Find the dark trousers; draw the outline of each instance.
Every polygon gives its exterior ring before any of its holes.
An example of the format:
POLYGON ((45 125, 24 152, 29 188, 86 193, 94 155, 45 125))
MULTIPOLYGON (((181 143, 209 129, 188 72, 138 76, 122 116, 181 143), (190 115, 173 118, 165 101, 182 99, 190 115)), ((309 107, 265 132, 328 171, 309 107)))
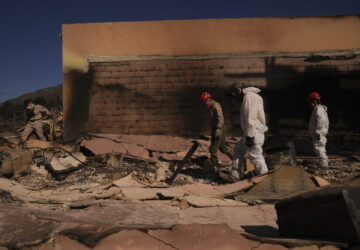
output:
POLYGON ((214 166, 218 164, 217 150, 220 149, 221 152, 225 154, 232 160, 233 158, 233 154, 226 145, 226 129, 225 125, 221 128, 220 132, 220 136, 219 138, 215 138, 215 134, 216 128, 212 128, 211 135, 211 144, 209 148, 210 153, 211 157, 211 162, 214 166))

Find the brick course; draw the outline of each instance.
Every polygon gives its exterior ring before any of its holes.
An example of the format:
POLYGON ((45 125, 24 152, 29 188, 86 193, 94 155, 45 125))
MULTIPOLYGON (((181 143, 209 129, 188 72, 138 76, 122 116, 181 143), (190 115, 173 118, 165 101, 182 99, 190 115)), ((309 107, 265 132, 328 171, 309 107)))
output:
MULTIPOLYGON (((280 129, 278 120, 289 121, 289 128, 295 124, 302 124, 301 128, 306 128, 308 116, 303 113, 308 113, 306 101, 306 96, 308 92, 316 90, 324 94, 324 101, 330 103, 334 128, 339 120, 343 120, 341 110, 334 110, 335 105, 330 97, 343 91, 339 86, 340 79, 347 78, 351 74, 353 78, 359 79, 360 65, 359 55, 346 60, 326 59, 314 62, 308 61, 304 57, 254 58, 230 58, 198 60, 190 59, 172 59, 117 62, 94 62, 89 65, 93 73, 92 86, 90 90, 90 106, 87 130, 102 133, 169 134, 195 134, 209 132, 208 117, 199 97, 201 92, 208 91, 222 104, 225 117, 230 134, 238 135, 239 131, 238 113, 233 112, 227 93, 228 88, 235 79, 250 85, 264 88, 262 95, 265 101, 270 128, 275 131, 280 129)), ((288 126, 282 122, 281 126, 288 126)))

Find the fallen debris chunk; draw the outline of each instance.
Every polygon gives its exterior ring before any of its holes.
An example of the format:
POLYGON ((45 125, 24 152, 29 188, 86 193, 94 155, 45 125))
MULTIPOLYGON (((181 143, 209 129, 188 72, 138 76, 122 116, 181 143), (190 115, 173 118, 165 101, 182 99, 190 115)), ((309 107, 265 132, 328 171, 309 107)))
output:
POLYGON ((155 151, 166 152, 171 153, 169 152, 175 153, 181 151, 186 151, 192 144, 191 140, 180 137, 163 135, 121 135, 121 138, 124 142, 138 144, 136 145, 141 145, 148 150, 155 151))
POLYGON ((280 200, 298 192, 312 190, 317 187, 312 179, 312 175, 308 173, 301 167, 288 166, 284 166, 265 176, 265 178, 258 183, 248 191, 240 194, 235 198, 238 200, 266 200, 271 201, 280 200))
POLYGON ((146 186, 138 182, 132 178, 132 174, 127 175, 127 176, 113 182, 114 185, 120 187, 144 187, 146 186))
POLYGON ((158 153, 158 157, 157 158, 161 160, 170 161, 179 161, 183 159, 184 158, 176 155, 178 154, 172 153, 158 153))
POLYGON ((165 242, 167 246, 172 246, 172 249, 253 249, 257 248, 262 249, 275 249, 282 250, 287 248, 277 245, 262 244, 258 242, 249 240, 245 238, 225 224, 213 224, 207 225, 193 224, 191 225, 178 225, 169 230, 149 230, 148 235, 150 235, 161 242, 165 242))
POLYGON ((155 189, 149 188, 123 188, 121 191, 125 198, 136 200, 146 200, 157 199, 157 193, 155 189))
POLYGON ((330 183, 324 179, 320 177, 313 175, 315 176, 312 176, 313 179, 319 187, 330 185, 330 183))
POLYGON ((278 222, 280 235, 296 237, 316 237, 324 239, 344 241, 347 242, 360 242, 360 198, 359 200, 360 187, 354 186, 327 186, 313 191, 305 192, 283 200, 275 204, 278 217, 278 222))
POLYGON ((80 168, 80 164, 84 162, 85 162, 86 158, 81 152, 76 152, 72 154, 65 157, 57 158, 59 157, 53 156, 51 159, 50 163, 45 163, 45 166, 47 170, 51 173, 56 180, 62 180, 67 176, 65 175, 76 170, 80 168))
POLYGON ((190 207, 190 206, 186 199, 182 199, 178 206, 180 207, 178 208, 185 209, 190 207))
POLYGON ((161 181, 165 181, 168 176, 170 172, 169 168, 170 164, 167 162, 160 162, 156 164, 157 166, 157 171, 156 169, 155 177, 156 181, 160 182, 161 181))
POLYGON ((121 189, 117 187, 111 187, 111 188, 104 190, 103 190, 100 192, 96 194, 95 193, 95 198, 98 199, 107 199, 116 195, 121 192, 121 189))
POLYGON ((343 181, 344 184, 353 185, 360 185, 360 174, 355 174, 351 175, 345 178, 343 181))
POLYGON ((185 196, 184 199, 191 205, 197 207, 237 207, 248 206, 248 204, 246 203, 240 202, 233 200, 229 199, 211 198, 194 195, 188 195, 190 196, 185 196))
POLYGON ((40 166, 32 165, 31 164, 30 169, 40 175, 41 175, 45 176, 50 173, 46 170, 44 166, 40 166))
POLYGON ((32 162, 32 154, 31 152, 27 150, 14 149, 10 149, 5 151, 0 151, 0 176, 9 176, 13 174, 17 176, 21 175, 24 172, 31 166, 32 162))
POLYGON ((9 204, 12 203, 23 203, 22 201, 17 198, 13 197, 11 193, 7 191, 3 190, 0 189, 0 204, 3 203, 9 204))
POLYGON ((92 152, 95 155, 111 153, 120 153, 127 154, 138 157, 149 159, 149 151, 144 148, 133 143, 119 142, 115 142, 114 140, 110 140, 105 138, 94 138, 89 140, 85 139, 84 139, 80 142, 80 146, 81 146, 92 152))
POLYGON ((325 250, 334 250, 347 249, 349 248, 349 244, 344 242, 333 241, 329 241, 318 239, 303 239, 293 238, 285 237, 287 238, 275 237, 268 237, 260 236, 244 232, 239 233, 244 236, 244 237, 248 239, 253 240, 264 243, 278 244, 293 249, 302 249, 309 246, 315 246, 318 248, 316 249, 325 250))
POLYGON ((75 152, 68 156, 59 158, 60 163, 64 165, 64 166, 68 168, 80 166, 79 165, 82 163, 86 161, 86 156, 84 155, 80 152, 75 152))
MULTIPOLYGON (((51 161, 49 165, 48 163, 46 166, 50 173, 54 175, 54 177, 61 177, 58 175, 60 175, 74 171, 78 169, 79 167, 80 162, 76 160, 73 159, 75 158, 70 159, 71 156, 69 156, 65 158, 58 158, 55 156, 54 156, 51 161)), ((84 159, 83 156, 82 158, 80 154, 77 154, 77 157, 84 159)))
POLYGON ((206 184, 199 184, 199 183, 173 187, 165 188, 132 188, 122 189, 124 196, 130 196, 134 199, 144 200, 147 199, 154 199, 158 197, 158 196, 166 198, 182 197, 190 194, 207 197, 222 197, 230 195, 247 188, 251 187, 253 184, 246 180, 230 184, 219 186, 214 186, 206 184))
POLYGON ((107 162, 109 166, 113 167, 114 168, 121 168, 123 163, 123 154, 118 154, 112 153, 109 158, 107 162))

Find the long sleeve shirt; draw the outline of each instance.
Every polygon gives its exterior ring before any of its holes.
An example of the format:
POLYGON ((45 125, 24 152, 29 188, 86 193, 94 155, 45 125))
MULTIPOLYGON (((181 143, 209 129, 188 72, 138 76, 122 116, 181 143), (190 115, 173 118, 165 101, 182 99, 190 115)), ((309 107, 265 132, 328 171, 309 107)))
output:
POLYGON ((222 110, 221 105, 217 102, 213 100, 211 100, 211 104, 212 104, 209 109, 210 109, 211 121, 211 127, 214 128, 222 128, 224 124, 224 119, 222 110))

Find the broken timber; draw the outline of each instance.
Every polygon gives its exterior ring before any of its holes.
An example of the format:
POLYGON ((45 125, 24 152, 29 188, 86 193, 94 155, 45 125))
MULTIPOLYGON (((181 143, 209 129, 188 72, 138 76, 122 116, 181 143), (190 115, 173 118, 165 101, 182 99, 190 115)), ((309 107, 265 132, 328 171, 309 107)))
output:
POLYGON ((188 152, 178 166, 178 168, 174 171, 173 175, 170 178, 165 181, 169 184, 171 184, 173 182, 176 177, 180 172, 186 162, 193 154, 196 150, 198 148, 199 144, 197 141, 193 141, 193 145, 192 146, 188 152))

